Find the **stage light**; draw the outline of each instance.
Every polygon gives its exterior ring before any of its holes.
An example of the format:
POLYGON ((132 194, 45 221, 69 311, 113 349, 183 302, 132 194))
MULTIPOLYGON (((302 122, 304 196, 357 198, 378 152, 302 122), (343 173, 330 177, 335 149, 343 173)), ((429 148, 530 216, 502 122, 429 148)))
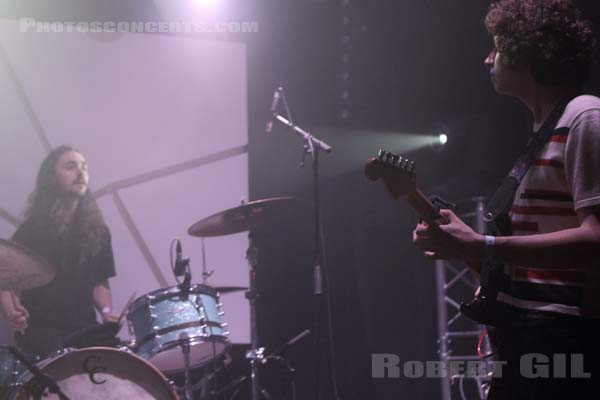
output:
POLYGON ((211 6, 215 5, 218 1, 219 0, 193 0, 193 4, 194 3, 200 6, 211 6))
POLYGON ((435 121, 431 126, 429 130, 429 135, 426 136, 429 138, 429 144, 432 149, 436 151, 442 151, 447 144, 450 136, 451 131, 448 125, 445 121, 435 121))
POLYGON ((429 138, 431 148, 435 151, 442 151, 449 139, 448 134, 443 131, 438 130, 437 133, 432 134, 428 136, 429 138))
POLYGON ((168 20, 201 21, 209 20, 212 18, 223 12, 226 7, 223 1, 215 0, 179 0, 175 1, 171 0, 153 0, 158 13, 163 19, 168 20))

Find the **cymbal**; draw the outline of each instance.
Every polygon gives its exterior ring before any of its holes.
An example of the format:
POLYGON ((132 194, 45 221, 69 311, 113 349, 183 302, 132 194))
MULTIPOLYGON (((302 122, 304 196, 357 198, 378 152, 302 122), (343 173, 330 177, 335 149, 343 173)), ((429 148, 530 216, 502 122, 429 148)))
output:
POLYGON ((280 197, 275 198, 259 200, 243 204, 239 206, 225 210, 205 218, 192 225, 188 230, 188 235, 203 237, 219 236, 247 231, 262 225, 292 211, 294 207, 299 200, 291 197, 280 197))
POLYGON ((248 287, 232 286, 217 286, 219 287, 214 287, 215 291, 219 293, 220 294, 225 294, 233 292, 240 291, 248 290, 248 287))
POLYGON ((43 286, 51 282, 55 276, 55 269, 43 258, 34 252, 15 242, 6 240, 0 239, 0 290, 24 290, 33 288, 43 286))

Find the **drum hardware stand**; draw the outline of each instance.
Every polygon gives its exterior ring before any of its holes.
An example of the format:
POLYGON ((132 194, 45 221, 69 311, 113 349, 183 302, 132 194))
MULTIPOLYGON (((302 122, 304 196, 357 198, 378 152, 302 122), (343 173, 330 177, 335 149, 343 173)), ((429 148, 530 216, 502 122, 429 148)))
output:
POLYGON ((218 397, 225 393, 231 389, 238 387, 249 378, 248 377, 247 375, 243 375, 228 383, 217 391, 213 392, 212 393, 213 396, 218 397))
MULTIPOLYGON (((219 396, 225 393, 231 389, 236 388, 236 389, 231 396, 229 400, 234 400, 238 393, 241 387, 241 384, 245 382, 248 378, 246 374, 229 383, 218 391, 212 393, 215 396, 219 396)), ((272 398, 268 392, 264 389, 261 389, 261 393, 266 400, 271 400, 272 398)))
POLYGON ((264 363, 264 355, 263 357, 264 348, 258 348, 258 337, 256 303, 259 296, 256 283, 256 279, 258 263, 258 256, 259 252, 255 242, 253 233, 251 231, 248 236, 249 238, 249 245, 246 256, 249 266, 249 282, 250 280, 249 290, 245 292, 245 296, 248 300, 250 305, 251 339, 251 348, 246 354, 246 358, 250 360, 251 372, 251 400, 259 400, 260 396, 260 389, 258 363, 264 363))
MULTIPOLYGON (((191 386, 192 393, 196 393, 199 389, 200 393, 200 399, 207 400, 216 398, 216 391, 211 389, 211 381, 215 376, 223 367, 214 368, 213 366, 213 370, 209 372, 205 372, 199 382, 198 382, 191 386)), ((214 362, 214 360, 210 362, 214 362)), ((222 363, 225 364, 225 362, 222 363)))
POLYGON ((32 396, 34 400, 40 400, 44 397, 44 392, 47 388, 51 394, 56 394, 60 400, 71 400, 62 391, 55 380, 41 371, 37 366, 32 363, 17 349, 13 346, 9 346, 8 349, 17 359, 20 362, 33 374, 33 378, 31 386, 28 390, 32 396))
MULTIPOLYGON (((181 241, 177 238, 174 240, 177 242, 176 249, 176 260, 174 264, 173 271, 176 279, 179 284, 178 286, 187 300, 191 286, 191 282, 192 276, 190 266, 190 259, 182 257, 181 241), (182 283, 178 278, 183 275, 184 277, 182 283)), ((193 400, 193 394, 191 390, 190 379, 190 350, 189 337, 186 332, 182 332, 179 336, 180 347, 181 349, 184 361, 184 400, 193 400)))
MULTIPOLYGON (((312 155, 313 175, 313 190, 314 206, 315 244, 313 272, 314 286, 314 295, 317 296, 317 311, 315 314, 315 348, 314 352, 315 366, 315 400, 319 400, 321 395, 320 390, 320 350, 321 344, 320 337, 321 335, 320 322, 322 314, 323 301, 321 297, 323 293, 323 273, 322 269, 323 261, 323 234, 320 204, 319 175, 319 154, 321 150, 329 153, 333 150, 330 145, 312 135, 293 123, 283 88, 279 86, 274 95, 274 100, 271 108, 272 116, 267 126, 267 132, 269 132, 273 121, 278 121, 287 127, 289 131, 303 138, 303 154, 300 166, 304 168, 304 161, 307 153, 312 155), (279 95, 282 98, 288 119, 275 112, 279 95)), ((334 388, 336 386, 334 375, 334 388)), ((333 346, 332 342, 329 346, 333 346)))
POLYGON ((267 356, 267 358, 274 357, 280 357, 290 348, 305 337, 311 334, 311 331, 308 329, 306 329, 282 345, 277 349, 267 356))
POLYGON ((295 368, 291 365, 290 360, 283 356, 287 350, 293 346, 298 342, 304 338, 310 335, 311 331, 307 329, 302 332, 291 339, 287 342, 282 345, 277 349, 265 358, 268 360, 272 359, 277 361, 287 369, 291 376, 292 400, 296 400, 296 393, 295 368))
MULTIPOLYGON (((169 381, 170 385, 175 388, 178 395, 183 396, 181 400, 192 400, 198 396, 203 400, 207 400, 216 398, 230 388, 238 384, 236 383, 227 385, 227 388, 223 388, 218 391, 211 389, 211 383, 216 374, 222 370, 222 368, 229 364, 232 361, 220 361, 223 365, 217 368, 213 368, 213 371, 209 372, 203 372, 202 378, 194 380, 190 375, 192 371, 189 364, 190 345, 182 340, 189 339, 186 334, 182 333, 178 338, 182 341, 180 346, 184 354, 184 364, 187 365, 184 369, 184 386, 177 386, 173 380, 169 381), (185 352, 187 352, 187 358, 185 352)), ((242 381, 248 378, 244 375, 242 381)))
MULTIPOLYGON (((286 368, 294 378, 295 376, 295 370, 287 358, 284 357, 285 352, 306 336, 310 335, 310 330, 306 329, 306 330, 297 335, 282 345, 277 349, 268 355, 264 356, 264 348, 259 348, 256 353, 252 353, 252 349, 246 353, 246 357, 255 356, 263 365, 270 360, 276 360, 286 367, 286 368)), ((217 397, 234 388, 237 388, 249 378, 246 374, 230 382, 217 391, 212 393, 212 395, 217 397)), ((293 400, 296 400, 295 377, 292 382, 292 385, 293 400)), ((271 396, 263 388, 260 393, 268 400, 271 396)), ((236 391, 232 397, 232 400, 235 395, 236 391)))
POLYGON ((210 276, 212 276, 215 271, 216 270, 211 270, 209 273, 207 270, 206 260, 205 251, 205 246, 204 237, 201 237, 202 260, 202 272, 203 284, 207 284, 207 281, 210 276))
POLYGON ((189 371, 190 373, 190 353, 189 338, 186 332, 184 332, 179 335, 180 345, 184 360, 184 400, 193 400, 193 395, 191 389, 189 371))
POLYGON ((213 341, 213 350, 212 359, 206 366, 206 371, 204 375, 199 384, 201 388, 201 399, 207 399, 205 400, 213 399, 214 392, 211 388, 211 382, 213 378, 221 368, 218 363, 223 363, 224 366, 227 360, 225 359, 222 361, 217 360, 216 353, 215 343, 213 341))

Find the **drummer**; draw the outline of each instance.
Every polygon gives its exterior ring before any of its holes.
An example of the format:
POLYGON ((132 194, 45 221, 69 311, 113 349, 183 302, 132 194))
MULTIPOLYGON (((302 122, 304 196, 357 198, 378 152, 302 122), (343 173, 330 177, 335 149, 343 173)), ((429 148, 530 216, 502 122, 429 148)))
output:
POLYGON ((98 325, 94 308, 100 312, 103 322, 116 322, 119 318, 112 313, 112 298, 108 280, 115 275, 115 271, 110 232, 88 187, 89 174, 86 160, 80 152, 70 146, 62 146, 53 150, 41 164, 37 177, 35 189, 30 197, 25 222, 19 226, 12 239, 39 254, 57 269, 55 279, 45 286, 18 293, 14 291, 0 291, 0 304, 4 318, 15 333, 16 342, 21 349, 30 354, 44 356, 65 347, 65 339, 75 332, 98 325))

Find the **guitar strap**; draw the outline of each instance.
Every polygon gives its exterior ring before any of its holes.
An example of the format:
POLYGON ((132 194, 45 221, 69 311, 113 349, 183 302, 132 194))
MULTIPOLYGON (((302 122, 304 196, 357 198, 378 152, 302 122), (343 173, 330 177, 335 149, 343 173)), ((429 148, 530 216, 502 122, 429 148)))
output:
MULTIPOLYGON (((573 99, 570 97, 563 100, 555 107, 539 130, 533 134, 528 143, 524 153, 517 161, 508 174, 503 180, 500 187, 491 198, 484 212, 484 219, 488 226, 489 233, 495 235, 508 236, 512 235, 512 229, 510 219, 510 213, 513 204, 516 191, 530 167, 535 161, 550 137, 555 131, 560 118, 565 111, 567 104, 573 99)), ((491 262, 484 262, 481 269, 480 280, 482 288, 490 286, 491 281, 497 281, 493 277, 503 273, 491 262)))

